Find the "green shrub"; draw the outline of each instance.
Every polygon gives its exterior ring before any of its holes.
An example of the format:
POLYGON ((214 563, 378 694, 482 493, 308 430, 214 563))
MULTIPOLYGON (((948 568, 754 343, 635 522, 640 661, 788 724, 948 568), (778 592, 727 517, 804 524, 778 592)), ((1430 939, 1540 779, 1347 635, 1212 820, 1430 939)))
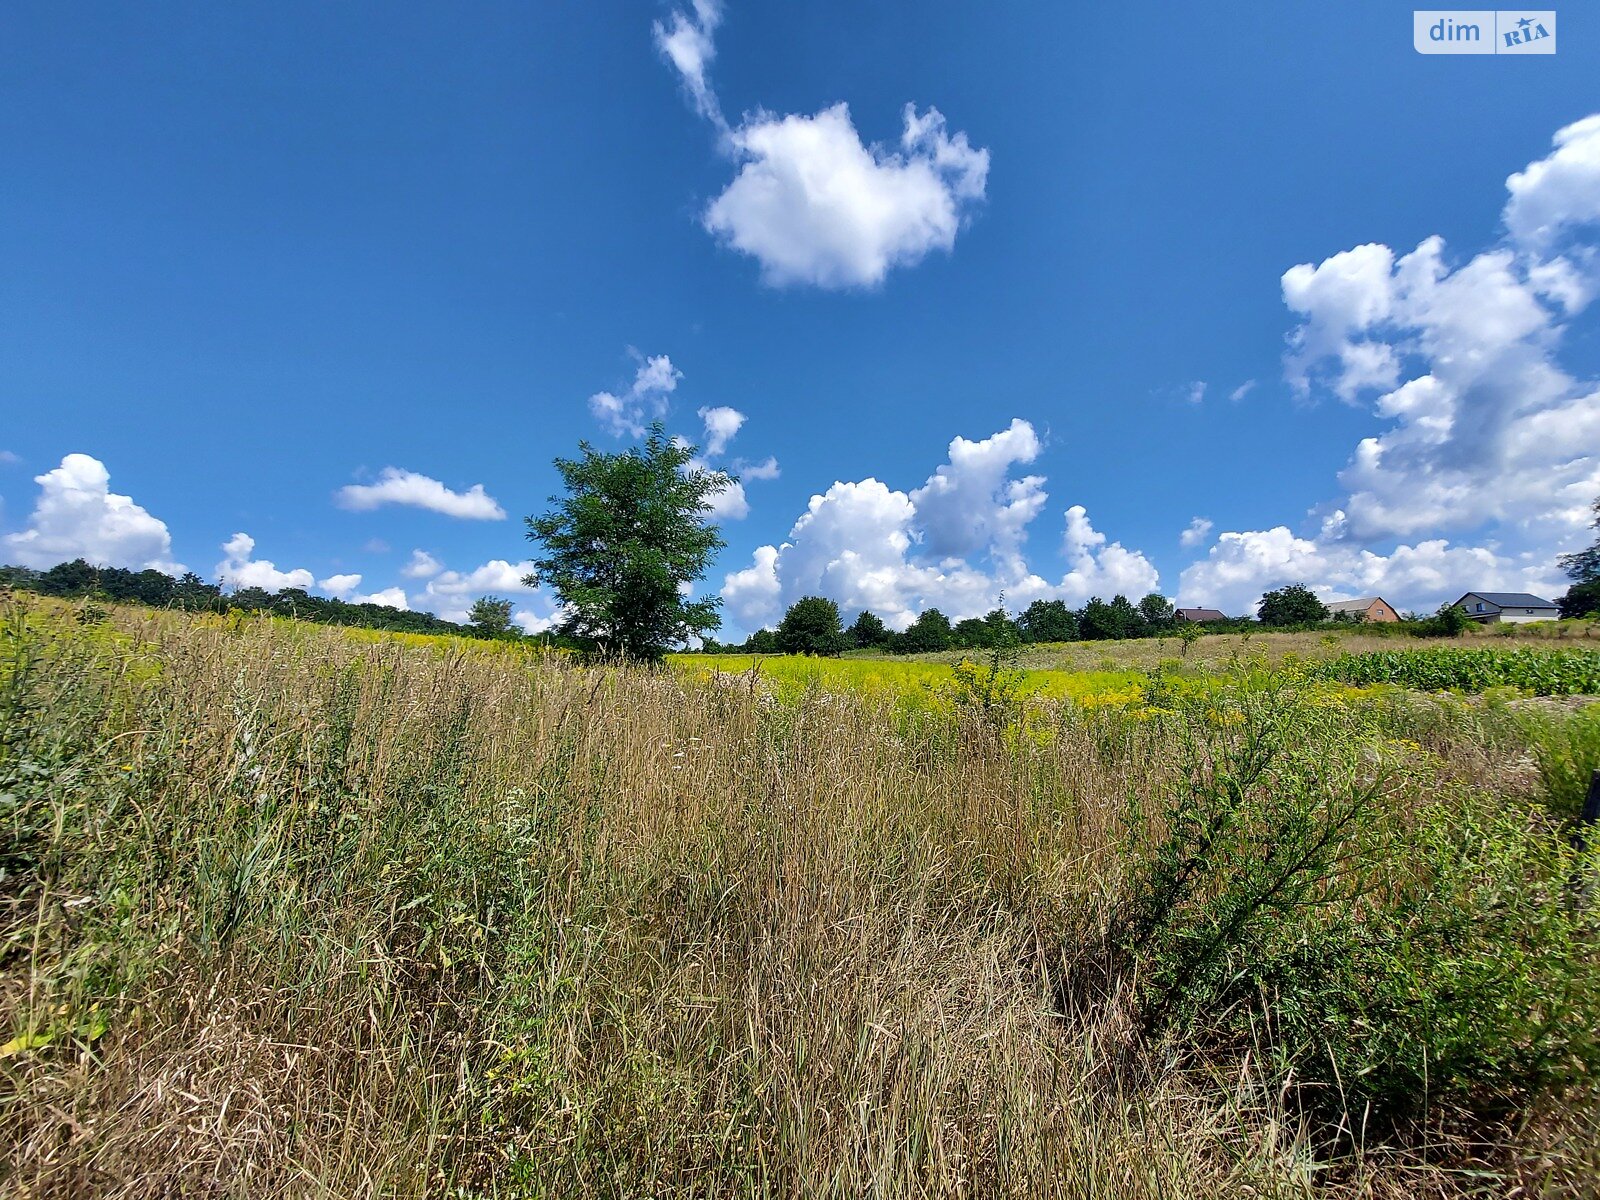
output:
POLYGON ((1575 818, 1581 812, 1594 772, 1600 769, 1600 703, 1571 714, 1539 714, 1526 718, 1524 723, 1549 805, 1558 814, 1575 818))
POLYGON ((1137 815, 1131 883, 1112 930, 1113 947, 1136 985, 1139 1027, 1146 1040, 1176 1034, 1193 1049, 1260 1046, 1329 1128, 1356 1129, 1393 1125, 1440 1105, 1492 1115, 1513 1111, 1600 1071, 1600 942, 1593 913, 1574 904, 1570 882, 1588 868, 1559 828, 1494 796, 1471 793, 1407 812, 1408 782, 1402 768, 1381 769, 1374 744, 1352 737, 1349 722, 1303 701, 1282 687, 1242 696, 1229 714, 1187 712, 1189 770, 1157 814, 1137 815))
POLYGON ((1455 804, 1430 808, 1404 839, 1412 870, 1371 879, 1367 901, 1346 913, 1327 912, 1283 928, 1272 951, 1256 963, 1241 963, 1242 985, 1258 992, 1275 1054, 1305 1083, 1304 1098, 1316 1109, 1342 1115, 1354 1129, 1388 1125, 1438 1107, 1498 1117, 1589 1079, 1600 1065, 1600 964, 1596 963, 1597 931, 1593 911, 1574 905, 1569 883, 1582 867, 1568 840, 1503 804, 1484 803, 1474 811, 1455 804))
POLYGON ((1222 720, 1191 712, 1183 727, 1185 776, 1149 822, 1135 821, 1133 884, 1112 933, 1121 954, 1143 959, 1139 1022, 1148 1037, 1171 1027, 1210 1023, 1234 1004, 1239 964, 1261 955, 1284 922, 1311 908, 1354 901, 1345 889, 1383 782, 1363 777, 1357 756, 1327 718, 1303 706, 1282 686, 1243 694, 1222 720))

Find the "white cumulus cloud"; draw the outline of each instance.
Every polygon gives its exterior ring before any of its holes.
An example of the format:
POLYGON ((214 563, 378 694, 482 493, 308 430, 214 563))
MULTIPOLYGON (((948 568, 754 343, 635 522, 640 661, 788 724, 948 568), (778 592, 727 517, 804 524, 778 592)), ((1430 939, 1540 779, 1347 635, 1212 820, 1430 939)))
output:
POLYGON ((642 437, 648 424, 665 416, 671 394, 682 377, 666 354, 645 358, 638 366, 633 383, 627 391, 620 395, 607 391, 595 393, 588 401, 591 414, 613 436, 642 437))
POLYGON ((1069 570, 1055 585, 1029 570, 1022 553, 1028 524, 1041 512, 1047 498, 1040 475, 1013 476, 1014 468, 1034 461, 1041 447, 1030 423, 1015 419, 1007 428, 981 440, 952 439, 948 460, 912 492, 896 490, 876 478, 834 483, 825 493, 814 495, 782 544, 757 547, 748 567, 728 573, 721 593, 731 617, 747 630, 775 622, 787 606, 808 593, 835 599, 847 614, 869 608, 895 628, 904 628, 923 610, 936 606, 954 619, 979 615, 998 604, 1001 592, 1014 610, 1037 598, 1059 597, 1078 603, 1092 595, 1142 594, 1158 585, 1156 571, 1143 555, 1108 540, 1093 528, 1081 506, 1067 512, 1069 570))
POLYGON ((1504 239, 1470 256, 1451 255, 1441 237, 1429 237, 1405 255, 1374 242, 1290 268, 1282 277, 1284 302, 1300 317, 1285 358, 1285 377, 1302 396, 1319 387, 1374 414, 1383 428, 1360 441, 1338 479, 1344 494, 1315 510, 1317 532, 1303 536, 1284 526, 1222 533, 1204 559, 1183 571, 1180 599, 1242 611, 1266 588, 1303 579, 1325 594, 1381 594, 1401 606, 1429 608, 1471 589, 1496 588, 1549 594, 1565 588, 1553 560, 1583 541, 1590 503, 1600 491, 1600 383, 1570 375, 1559 356, 1571 323, 1600 288, 1600 115, 1560 129, 1550 155, 1509 176, 1504 239))
POLYGON ((370 511, 385 505, 396 505, 420 508, 459 519, 496 520, 505 518, 506 512, 485 490, 482 484, 475 484, 464 492, 453 491, 437 480, 413 471, 386 466, 375 484, 345 486, 336 493, 336 501, 342 507, 356 511, 370 511))
POLYGON ((438 574, 443 568, 440 562, 424 550, 414 548, 408 561, 399 571, 402 576, 415 579, 426 578, 438 574))
POLYGON ((919 115, 911 104, 903 112, 903 130, 897 151, 863 143, 843 102, 811 116, 758 114, 728 136, 741 165, 732 183, 706 208, 703 225, 722 242, 760 262, 764 280, 771 285, 807 284, 825 288, 871 287, 880 283, 892 268, 916 264, 934 250, 950 250, 971 207, 985 197, 989 152, 971 147, 964 133, 949 135, 937 108, 919 115))
POLYGON ((1180 535, 1180 544, 1185 547, 1193 547, 1203 543, 1213 527, 1213 523, 1210 519, 1198 516, 1193 519, 1180 535))
POLYGON ((1510 195, 1503 214, 1507 228, 1515 241, 1536 248, 1547 247, 1573 226, 1600 222, 1600 114, 1594 114, 1559 130, 1553 138, 1555 149, 1550 155, 1511 175, 1505 182, 1510 195))
POLYGON ((255 540, 246 533, 237 532, 223 546, 224 558, 215 568, 215 576, 222 585, 235 588, 255 587, 275 592, 287 588, 309 589, 314 583, 313 573, 305 569, 279 570, 272 561, 254 559, 255 540))
POLYGON ((705 433, 703 451, 708 458, 721 455, 746 421, 746 415, 728 406, 700 407, 697 415, 703 420, 705 433))
POLYGON ((541 617, 548 617, 556 608, 555 602, 540 589, 527 584, 524 579, 535 570, 533 560, 524 560, 516 563, 495 558, 469 571, 442 570, 427 580, 421 591, 411 596, 415 607, 432 612, 447 620, 465 623, 472 601, 485 595, 527 599, 533 607, 543 606, 547 611, 541 617))
POLYGON ((778 478, 780 474, 779 465, 775 457, 769 455, 762 462, 750 463, 737 459, 734 464, 735 472, 744 480, 770 480, 778 478))
POLYGON ((404 611, 410 610, 405 592, 397 585, 366 594, 355 594, 347 598, 352 603, 378 605, 404 611))
POLYGON ((7 556, 24 565, 43 569, 78 557, 98 566, 159 570, 171 574, 181 574, 184 566, 173 561, 170 532, 165 524, 127 496, 111 492, 109 472, 102 462, 84 453, 66 454, 59 466, 34 478, 41 489, 26 528, 4 538, 7 556))
POLYGON ((327 594, 336 598, 345 599, 354 594, 360 586, 363 576, 358 573, 348 573, 346 574, 335 574, 317 581, 317 587, 327 594))
POLYGON ((722 243, 757 260, 767 284, 844 288, 876 286, 893 268, 914 265, 934 250, 950 250, 962 225, 986 193, 989 151, 973 147, 964 133, 950 133, 939 109, 904 105, 899 143, 891 147, 863 142, 846 104, 840 102, 811 115, 756 112, 734 127, 727 123, 708 75, 723 9, 715 0, 696 0, 692 14, 676 9, 667 22, 654 24, 656 46, 677 71, 696 111, 717 129, 719 150, 738 166, 734 178, 703 212, 703 226, 722 243))

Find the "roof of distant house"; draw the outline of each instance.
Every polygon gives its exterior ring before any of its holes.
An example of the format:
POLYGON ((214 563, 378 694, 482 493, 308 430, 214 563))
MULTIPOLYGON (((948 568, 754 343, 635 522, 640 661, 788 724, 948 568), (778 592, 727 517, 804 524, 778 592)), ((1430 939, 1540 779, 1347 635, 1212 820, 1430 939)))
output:
POLYGON ((1214 608, 1177 608, 1174 613, 1178 618, 1196 622, 1216 621, 1228 619, 1224 613, 1214 608))
POLYGON ((1382 603, 1391 608, 1380 596, 1369 597, 1325 602, 1325 607, 1331 612, 1363 612, 1371 608, 1374 604, 1382 603))
POLYGON ((1477 591, 1465 594, 1476 597, 1503 608, 1522 607, 1548 608, 1553 609, 1559 607, 1553 602, 1525 592, 1517 593, 1483 592, 1477 591))

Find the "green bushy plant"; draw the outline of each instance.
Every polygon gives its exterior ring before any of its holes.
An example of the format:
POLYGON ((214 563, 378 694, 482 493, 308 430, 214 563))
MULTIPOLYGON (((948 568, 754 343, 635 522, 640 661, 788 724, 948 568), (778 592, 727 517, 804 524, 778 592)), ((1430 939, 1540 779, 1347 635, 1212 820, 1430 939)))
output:
POLYGON ((1555 812, 1567 817, 1575 817, 1581 812, 1594 772, 1600 769, 1600 704, 1593 704, 1575 713, 1539 714, 1528 717, 1523 722, 1537 766, 1547 801, 1555 812))
POLYGON ((1283 1077, 1299 1081, 1301 1101, 1336 1129, 1392 1124, 1441 1105, 1493 1115, 1524 1106, 1600 1070, 1600 939, 1592 912, 1574 904, 1570 881, 1588 868, 1561 830, 1492 796, 1466 795, 1405 810, 1405 771, 1390 772, 1347 724, 1280 686, 1240 696, 1234 709, 1186 712, 1189 770, 1135 835, 1132 883, 1113 927, 1113 944, 1135 977, 1139 1027, 1146 1040, 1179 1034, 1192 1047, 1257 1044, 1274 1058, 1283 1077))

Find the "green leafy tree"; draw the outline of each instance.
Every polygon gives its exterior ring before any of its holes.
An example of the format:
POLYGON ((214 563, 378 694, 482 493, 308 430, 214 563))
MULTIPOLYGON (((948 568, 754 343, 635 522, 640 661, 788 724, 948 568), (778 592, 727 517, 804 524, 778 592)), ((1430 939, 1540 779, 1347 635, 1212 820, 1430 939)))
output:
POLYGON ((885 648, 892 643, 894 635, 877 615, 868 610, 862 610, 847 632, 847 637, 854 647, 864 649, 885 648))
POLYGON ((1172 601, 1158 593, 1152 592, 1140 600, 1137 607, 1144 622, 1151 632, 1163 631, 1171 628, 1175 621, 1175 609, 1172 601))
MULTIPOLYGON (((1571 554, 1561 556, 1558 560, 1559 566, 1575 583, 1584 584, 1600 581, 1600 538, 1591 546, 1571 554)), ((1593 506, 1595 517, 1590 527, 1600 531, 1600 498, 1597 498, 1593 506)))
POLYGON ((1143 630, 1144 621, 1139 611, 1125 595, 1117 594, 1109 603, 1093 596, 1086 605, 1079 618, 1080 632, 1085 639, 1121 639, 1135 637, 1143 630))
POLYGON ((806 596, 797 601, 788 609, 778 627, 777 638, 779 646, 784 653, 828 656, 840 654, 846 647, 846 641, 837 604, 830 599, 818 596, 806 596))
POLYGON ((1114 636, 1121 638, 1129 638, 1141 636, 1145 631, 1145 621, 1139 609, 1125 595, 1117 594, 1109 604, 1113 617, 1113 624, 1117 632, 1114 636))
POLYGON ((1581 618, 1600 612, 1600 577, 1591 580, 1574 584, 1558 602, 1561 617, 1571 619, 1581 618))
POLYGON ((1328 610, 1318 598, 1302 583, 1295 583, 1266 593, 1262 596, 1258 610, 1258 619, 1262 624, 1279 627, 1317 623, 1328 619, 1328 610))
POLYGON ((1020 629, 1003 607, 996 607, 985 615, 983 619, 986 631, 986 640, 984 645, 991 648, 1007 648, 1017 646, 1022 640, 1020 629))
POLYGON ((550 498, 554 508, 543 516, 527 518, 528 537, 543 547, 526 582, 531 586, 549 585, 569 611, 561 631, 590 650, 651 661, 661 659, 668 648, 720 627, 720 598, 689 599, 684 593, 705 572, 714 553, 726 543, 708 521, 710 498, 733 478, 692 465, 698 449, 669 438, 659 423, 652 426, 643 446, 618 453, 602 453, 580 442, 581 458, 554 460, 565 486, 565 495, 550 498))
POLYGON ((951 634, 950 643, 952 647, 966 649, 987 647, 990 643, 990 629, 981 618, 966 618, 954 624, 951 634))
POLYGON ((97 589, 100 573, 84 559, 80 558, 67 562, 58 564, 41 573, 38 582, 38 590, 45 595, 71 597, 86 595, 97 589))
POLYGON ((175 582, 173 598, 181 608, 192 610, 211 608, 221 607, 221 591, 217 585, 208 583, 193 572, 186 572, 175 582))
POLYGON ((948 649, 951 644, 952 629, 948 617, 936 608, 930 608, 919 615, 899 639, 897 648, 904 653, 934 652, 948 649))
POLYGON ((512 625, 512 612, 513 604, 512 600, 491 596, 484 596, 475 600, 469 610, 468 622, 482 634, 491 637, 501 637, 510 632, 512 625))
POLYGON ((1096 595, 1090 598, 1078 615, 1079 633, 1084 640, 1102 640, 1116 637, 1113 617, 1108 603, 1096 595))
POLYGON ((1433 616, 1420 624, 1422 633, 1427 636, 1454 637, 1463 632, 1472 622, 1465 612, 1458 605, 1447 603, 1439 608, 1433 616))
POLYGON ((1060 642, 1076 640, 1079 636, 1079 627, 1077 615, 1060 599, 1040 599, 1032 602, 1022 614, 1018 622, 1024 640, 1035 643, 1042 642, 1060 642))
POLYGON ((745 645, 745 650, 750 653, 761 654, 774 654, 782 652, 775 630, 761 629, 750 635, 745 645))
POLYGON ((41 573, 31 568, 18 565, 0 565, 0 588, 20 588, 26 590, 38 590, 41 573))

